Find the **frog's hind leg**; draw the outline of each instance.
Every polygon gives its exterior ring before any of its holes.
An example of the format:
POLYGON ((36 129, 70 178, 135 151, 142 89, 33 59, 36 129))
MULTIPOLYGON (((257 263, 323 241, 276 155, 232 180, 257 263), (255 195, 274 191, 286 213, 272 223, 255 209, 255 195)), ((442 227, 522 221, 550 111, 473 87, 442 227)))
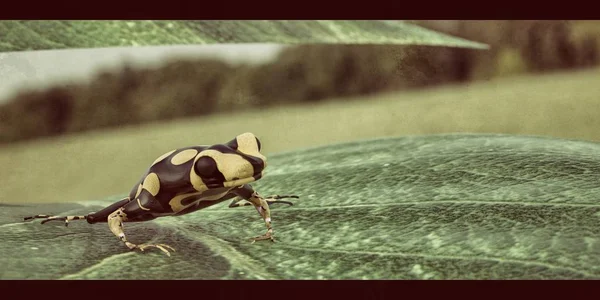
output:
POLYGON ((36 219, 46 219, 41 222, 41 224, 45 224, 46 222, 53 221, 63 221, 65 222, 65 226, 68 226, 69 222, 69 221, 76 220, 85 220, 87 219, 87 215, 81 216, 60 216, 40 215, 34 215, 36 216, 32 216, 24 217, 24 221, 26 221, 36 219))
POLYGON ((159 202, 149 191, 144 189, 134 201, 132 201, 110 213, 107 218, 107 222, 110 230, 116 236, 131 250, 138 249, 142 251, 152 247, 159 249, 167 255, 170 256, 169 250, 174 251, 176 250, 167 244, 134 244, 128 241, 124 232, 123 225, 124 222, 132 222, 148 220, 155 218, 148 211, 152 211, 156 212, 161 210, 162 208, 159 202))
POLYGON ((106 222, 108 215, 114 211, 118 208, 124 205, 129 202, 129 198, 126 197, 104 209, 100 211, 95 213, 91 213, 87 215, 71 216, 57 216, 41 214, 33 216, 24 217, 24 221, 27 221, 35 219, 44 219, 40 224, 44 224, 51 221, 61 221, 65 222, 65 226, 68 226, 69 221, 76 220, 87 220, 87 222, 91 224, 99 222, 106 222))

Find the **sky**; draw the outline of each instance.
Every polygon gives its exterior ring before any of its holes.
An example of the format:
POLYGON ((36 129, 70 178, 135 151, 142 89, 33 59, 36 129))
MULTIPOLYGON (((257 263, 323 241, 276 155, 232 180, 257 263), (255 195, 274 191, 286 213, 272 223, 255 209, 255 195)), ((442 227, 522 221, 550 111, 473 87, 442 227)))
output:
POLYGON ((276 56, 285 46, 274 44, 218 44, 216 45, 165 46, 141 47, 125 47, 80 49, 32 51, 0 53, 0 103, 5 102, 21 88, 42 88, 63 82, 88 80, 101 70, 108 70, 119 67, 127 63, 137 66, 157 66, 169 59, 179 57, 196 58, 219 58, 231 63, 265 63, 273 60, 276 56))

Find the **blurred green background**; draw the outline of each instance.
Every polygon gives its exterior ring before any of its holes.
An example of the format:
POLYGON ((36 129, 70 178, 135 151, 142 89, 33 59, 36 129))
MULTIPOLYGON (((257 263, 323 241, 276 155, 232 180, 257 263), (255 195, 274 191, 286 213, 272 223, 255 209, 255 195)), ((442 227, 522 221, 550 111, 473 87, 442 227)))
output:
MULTIPOLYGON (((127 192, 155 157, 174 148, 197 144, 222 143, 243 132, 250 131, 262 138, 265 154, 354 140, 390 136, 462 132, 529 134, 599 141, 600 84, 599 53, 600 22, 594 21, 411 21, 421 26, 490 45, 490 50, 424 46, 344 45, 307 45, 283 47, 268 60, 258 63, 250 61, 237 62, 204 56, 193 57, 173 55, 147 65, 124 63, 115 68, 99 68, 90 79, 75 77, 41 87, 25 82, 2 102, 0 109, 0 174, 3 179, 0 203, 59 202, 90 199, 127 192)), ((28 63, 5 65, 17 69, 27 77, 35 78, 35 67, 28 71, 28 63)))

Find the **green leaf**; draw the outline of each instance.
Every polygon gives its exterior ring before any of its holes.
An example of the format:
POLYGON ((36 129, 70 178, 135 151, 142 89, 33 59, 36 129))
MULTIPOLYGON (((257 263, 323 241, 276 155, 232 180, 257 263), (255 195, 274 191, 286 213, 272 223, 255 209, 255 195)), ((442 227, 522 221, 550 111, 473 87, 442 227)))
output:
POLYGON ((41 21, 0 21, 0 52, 51 49, 110 47, 123 46, 144 46, 231 43, 269 43, 292 44, 321 43, 346 44, 383 44, 428 45, 486 49, 487 45, 454 37, 400 21, 219 21, 215 20, 211 21, 41 21))
POLYGON ((178 249, 170 258, 156 250, 143 253, 130 252, 110 232, 105 224, 72 223, 67 229, 61 223, 41 225, 37 222, 21 223, 18 217, 38 213, 85 213, 117 200, 34 207, 4 207, 0 213, 0 265, 0 278, 156 278, 351 279, 565 279, 600 278, 600 185, 600 145, 595 143, 534 137, 495 135, 438 135, 365 141, 285 153, 269 158, 269 174, 254 185, 262 195, 295 193, 301 196, 293 206, 273 206, 272 213, 277 243, 261 242, 251 244, 245 239, 264 233, 264 224, 252 207, 228 208, 224 203, 186 216, 161 218, 151 222, 126 224, 125 230, 132 241, 168 243, 178 249))

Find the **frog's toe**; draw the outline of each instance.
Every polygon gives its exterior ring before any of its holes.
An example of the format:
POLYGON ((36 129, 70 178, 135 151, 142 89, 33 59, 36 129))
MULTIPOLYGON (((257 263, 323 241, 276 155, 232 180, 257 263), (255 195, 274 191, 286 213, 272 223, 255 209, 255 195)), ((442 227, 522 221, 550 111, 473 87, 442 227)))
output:
POLYGON ((41 220, 41 224, 44 224, 51 221, 63 221, 65 222, 65 226, 68 226, 68 221, 66 217, 52 216, 53 217, 49 217, 42 221, 41 220))
POLYGON ((266 198, 276 199, 289 198, 295 198, 296 198, 296 199, 300 197, 296 195, 273 195, 266 198))
POLYGON ((287 204, 291 206, 293 206, 293 203, 289 201, 280 200, 280 199, 289 198, 294 198, 298 199, 300 197, 296 195, 274 195, 265 198, 269 206, 270 206, 275 203, 280 203, 287 204))
POLYGON ((170 257, 171 255, 169 251, 170 250, 174 252, 175 252, 175 249, 172 247, 168 245, 164 244, 141 244, 143 245, 138 245, 134 248, 137 249, 141 250, 139 251, 144 251, 148 248, 154 247, 159 249, 163 252, 168 256, 170 257))
POLYGON ((165 244, 158 244, 159 246, 170 249, 171 251, 175 252, 175 249, 169 245, 165 244))
POLYGON ((275 242, 275 239, 273 235, 271 234, 265 234, 260 236, 254 237, 250 239, 251 243, 252 244, 256 242, 257 241, 266 240, 270 240, 271 242, 275 242))

